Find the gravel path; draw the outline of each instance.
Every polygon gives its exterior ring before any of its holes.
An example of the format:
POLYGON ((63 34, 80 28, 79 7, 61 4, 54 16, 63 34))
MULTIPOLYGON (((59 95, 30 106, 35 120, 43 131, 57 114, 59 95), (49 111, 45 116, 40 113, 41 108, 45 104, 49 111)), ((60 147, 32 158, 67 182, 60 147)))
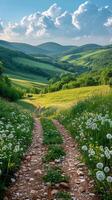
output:
POLYGON ((82 157, 81 156, 78 150, 77 145, 74 141, 73 139, 68 132, 57 120, 53 120, 54 125, 57 127, 58 131, 62 134, 64 142, 64 147, 66 154, 65 158, 62 164, 63 171, 70 177, 70 185, 71 193, 73 197, 74 200, 98 200, 100 199, 96 197, 93 191, 94 191, 94 183, 88 176, 88 172, 87 168, 84 163, 80 163, 82 162, 78 159, 82 157))
POLYGON ((47 200, 47 189, 42 180, 43 172, 42 159, 44 151, 43 152, 42 139, 42 128, 39 120, 37 118, 35 121, 35 126, 33 134, 33 141, 31 146, 25 158, 22 163, 20 170, 16 173, 17 179, 12 179, 12 184, 8 191, 4 200, 47 200))

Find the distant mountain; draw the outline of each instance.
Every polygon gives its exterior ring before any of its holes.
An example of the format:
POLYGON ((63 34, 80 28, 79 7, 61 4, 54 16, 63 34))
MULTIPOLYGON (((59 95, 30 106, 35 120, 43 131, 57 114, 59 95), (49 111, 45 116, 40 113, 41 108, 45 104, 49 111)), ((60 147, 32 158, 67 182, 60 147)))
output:
POLYGON ((45 52, 45 50, 49 52, 49 54, 53 55, 54 54, 60 55, 58 54, 62 53, 61 54, 65 52, 66 51, 71 50, 73 48, 77 48, 74 46, 64 46, 57 43, 51 42, 46 42, 48 43, 44 43, 40 45, 38 45, 39 48, 44 50, 45 52))
POLYGON ((73 46, 63 46, 59 44, 51 42, 45 43, 40 45, 34 46, 29 44, 23 43, 8 42, 3 40, 0 40, 0 46, 5 47, 3 48, 8 48, 8 49, 20 51, 30 55, 38 56, 45 55, 51 56, 56 55, 60 55, 60 53, 62 54, 64 52, 73 48, 73 46))
POLYGON ((35 46, 23 43, 17 43, 0 40, 0 60, 4 65, 8 73, 16 73, 14 74, 20 73, 26 76, 26 75, 35 77, 35 78, 39 76, 46 81, 51 78, 57 75, 59 75, 63 73, 76 73, 80 74, 90 70, 98 70, 107 67, 112 67, 112 45, 102 46, 95 44, 89 44, 78 47, 74 46, 64 46, 56 43, 50 42, 35 46))
POLYGON ((72 47, 74 48, 67 50, 69 51, 64 52, 64 55, 72 54, 86 52, 87 51, 91 51, 99 49, 103 48, 102 47, 102 46, 95 44, 85 44, 87 45, 83 45, 79 47, 74 47, 76 48, 72 47))
POLYGON ((4 47, 5 48, 12 49, 10 50, 15 50, 23 52, 27 54, 32 54, 37 55, 44 54, 42 55, 46 54, 46 56, 49 52, 45 50, 45 51, 42 49, 38 48, 38 46, 34 46, 29 44, 23 43, 19 43, 9 42, 1 40, 0 41, 0 46, 4 47))

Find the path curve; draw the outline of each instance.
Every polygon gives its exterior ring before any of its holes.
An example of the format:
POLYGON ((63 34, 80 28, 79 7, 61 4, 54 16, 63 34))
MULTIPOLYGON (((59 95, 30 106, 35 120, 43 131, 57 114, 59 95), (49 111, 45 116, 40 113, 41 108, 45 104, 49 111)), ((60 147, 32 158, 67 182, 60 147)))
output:
POLYGON ((10 200, 47 200, 47 189, 42 180, 42 178, 44 171, 42 164, 42 159, 44 151, 43 152, 42 139, 42 127, 40 121, 37 119, 35 119, 35 127, 33 133, 33 139, 32 144, 26 155, 25 159, 23 161, 19 171, 16 173, 17 179, 12 185, 9 189, 5 198, 3 199, 10 200))
POLYGON ((91 181, 88 175, 88 171, 87 168, 84 163, 80 163, 82 162, 78 159, 82 157, 81 156, 78 150, 77 144, 74 141, 69 132, 65 129, 63 125, 60 124, 57 120, 53 120, 53 122, 56 127, 63 137, 64 143, 64 147, 66 154, 65 158, 62 164, 63 170, 70 178, 70 185, 72 196, 79 200, 99 200, 93 192, 94 190, 94 183, 92 179, 91 181))

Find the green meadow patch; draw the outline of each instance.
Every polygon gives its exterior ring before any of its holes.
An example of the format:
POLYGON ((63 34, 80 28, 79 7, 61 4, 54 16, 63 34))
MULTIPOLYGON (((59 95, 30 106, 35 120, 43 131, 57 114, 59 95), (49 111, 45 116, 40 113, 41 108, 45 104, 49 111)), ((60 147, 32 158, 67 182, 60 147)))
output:
POLYGON ((41 119, 43 130, 43 143, 47 145, 56 144, 62 144, 63 142, 62 138, 60 134, 53 124, 53 122, 51 120, 44 118, 41 119))

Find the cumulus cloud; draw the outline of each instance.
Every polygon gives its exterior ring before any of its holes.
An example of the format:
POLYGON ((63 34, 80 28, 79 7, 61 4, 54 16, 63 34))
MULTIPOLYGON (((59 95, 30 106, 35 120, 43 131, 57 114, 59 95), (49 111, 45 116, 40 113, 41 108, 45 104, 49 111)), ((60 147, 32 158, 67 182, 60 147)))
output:
POLYGON ((108 18, 106 23, 104 25, 107 27, 111 27, 112 29, 112 17, 108 18))
POLYGON ((104 24, 107 19, 111 14, 108 7, 107 6, 103 8, 99 8, 90 1, 86 1, 85 3, 81 4, 77 10, 73 13, 72 18, 72 22, 75 27, 79 30, 79 35, 101 35, 108 34, 107 30, 105 29, 104 24))
POLYGON ((106 5, 103 7, 99 7, 93 4, 92 1, 84 1, 86 2, 82 4, 72 13, 71 13, 67 11, 63 12, 61 7, 56 4, 53 4, 48 10, 41 12, 37 12, 32 14, 28 16, 23 17, 19 22, 6 24, 6 26, 3 26, 3 23, 0 19, 0 32, 2 32, 2 34, 0 34, 0 38, 4 39, 8 38, 10 40, 21 41, 33 43, 38 43, 37 40, 41 41, 54 40, 58 42, 60 40, 67 41, 68 39, 68 43, 72 43, 73 41, 77 42, 82 40, 82 42, 92 41, 92 37, 97 42, 98 40, 102 43, 103 40, 108 41, 112 34, 112 30, 110 30, 110 27, 112 27, 112 13, 108 5, 106 5), (77 39, 80 38, 80 40, 77 39))
POLYGON ((54 4, 47 10, 42 13, 42 15, 53 18, 54 19, 60 15, 62 11, 61 7, 59 7, 56 3, 54 4))

